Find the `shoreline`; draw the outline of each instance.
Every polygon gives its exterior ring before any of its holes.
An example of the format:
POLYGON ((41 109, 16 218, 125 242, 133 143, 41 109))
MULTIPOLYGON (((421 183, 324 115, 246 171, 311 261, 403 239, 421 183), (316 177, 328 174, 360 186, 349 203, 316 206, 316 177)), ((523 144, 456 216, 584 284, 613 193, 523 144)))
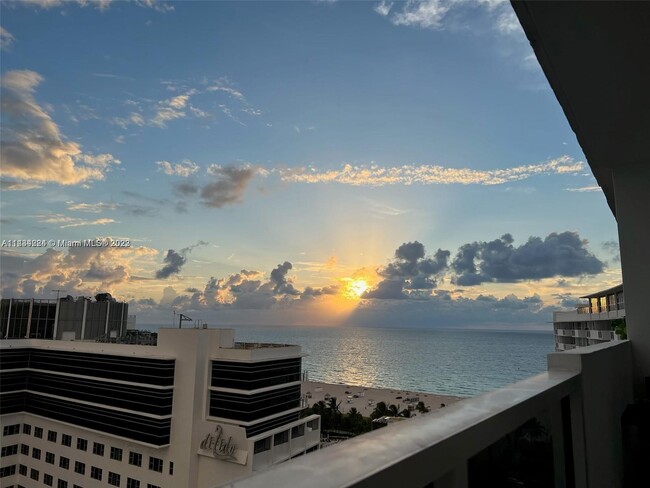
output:
POLYGON ((315 381, 302 381, 301 386, 302 394, 307 396, 308 407, 311 407, 320 400, 326 401, 326 395, 337 398, 337 404, 341 403, 339 409, 343 413, 347 413, 353 406, 365 417, 369 417, 378 402, 384 402, 388 405, 393 404, 398 406, 400 411, 421 401, 432 411, 439 409, 466 398, 448 395, 442 395, 402 389, 378 388, 340 384, 334 384, 315 381), (406 401, 407 398, 418 398, 415 402, 406 401))

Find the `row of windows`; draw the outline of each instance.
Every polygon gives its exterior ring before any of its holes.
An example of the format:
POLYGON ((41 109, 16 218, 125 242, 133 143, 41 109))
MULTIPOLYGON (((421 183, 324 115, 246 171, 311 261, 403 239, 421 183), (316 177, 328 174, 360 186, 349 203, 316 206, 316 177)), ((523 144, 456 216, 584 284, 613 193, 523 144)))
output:
MULTIPOLYGON (((121 484, 121 474, 108 471, 107 480, 108 485, 119 487, 121 484)), ((103 469, 92 466, 90 477, 96 480, 102 481, 103 475, 103 469)), ((0 469, 0 478, 13 475, 16 471, 16 464, 5 468, 0 469)), ((140 488, 140 481, 132 478, 127 478, 126 488, 140 488)), ((53 486, 54 479, 52 475, 43 472, 43 483, 47 486, 53 486)), ((40 472, 35 469, 29 469, 29 477, 35 481, 40 481, 40 472)), ((20 475, 27 476, 28 472, 27 466, 20 464, 18 470, 20 475)), ((57 481, 57 488, 68 488, 68 482, 59 478, 57 481)), ((161 487, 151 484, 147 484, 147 488, 159 488, 161 487)), ((75 470, 76 473, 84 474, 85 470, 79 471, 75 470)), ((73 485, 73 488, 82 488, 77 485, 73 485)))
POLYGON ((300 407, 300 386, 298 385, 265 392, 249 395, 210 391, 210 415, 214 417, 220 417, 237 420, 246 421, 253 421, 273 414, 300 407))
MULTIPOLYGON (((271 437, 267 437, 267 438, 256 441, 254 445, 254 452, 255 454, 269 450, 271 447, 271 437)), ((289 430, 288 430, 273 434, 273 445, 276 446, 284 444, 289 441, 289 430)), ((291 438, 293 439, 304 436, 305 430, 305 424, 302 424, 295 426, 291 429, 291 438)), ((316 419, 308 422, 308 427, 313 428, 313 427, 318 428, 318 420, 316 419)))
POLYGON ((291 359, 268 361, 253 363, 237 363, 225 361, 212 361, 212 372, 211 387, 225 387, 246 390, 250 390, 292 382, 299 381, 301 372, 301 359, 296 357, 291 359))
MULTIPOLYGON (((149 469, 155 471, 162 473, 164 460, 149 455, 149 469)), ((139 467, 141 467, 143 458, 142 454, 131 451, 129 451, 129 464, 139 467)), ((110 458, 118 461, 122 461, 123 451, 121 448, 111 447, 110 458)), ((81 474, 85 474, 85 464, 77 461, 75 463, 75 472, 81 474)), ((65 469, 69 469, 69 458, 60 455, 60 461, 59 466, 65 469)), ((45 462, 49 464, 55 464, 55 454, 47 451, 45 457, 45 462)), ((7 449, 8 455, 17 454, 18 445, 2 447, 3 452, 7 449)), ((32 457, 40 461, 42 454, 41 449, 34 447, 32 450, 32 457)), ((104 452, 104 445, 95 442, 94 445, 95 454, 104 452)), ((87 440, 83 439, 78 439, 78 449, 81 444, 80 450, 85 451, 87 446, 87 440)), ((28 445, 21 444, 21 454, 28 456, 30 449, 28 445)), ((173 462, 169 462, 169 475, 173 474, 173 462)))
MULTIPOLYGON (((154 418, 133 413, 127 413, 107 408, 79 403, 65 399, 46 397, 28 391, 0 395, 0 414, 12 413, 22 411, 87 428, 126 438, 159 446, 169 444, 170 438, 171 418, 154 418)), ((12 425, 2 429, 8 435, 19 433, 12 425)), ((43 429, 34 428, 34 437, 43 438, 43 429)))

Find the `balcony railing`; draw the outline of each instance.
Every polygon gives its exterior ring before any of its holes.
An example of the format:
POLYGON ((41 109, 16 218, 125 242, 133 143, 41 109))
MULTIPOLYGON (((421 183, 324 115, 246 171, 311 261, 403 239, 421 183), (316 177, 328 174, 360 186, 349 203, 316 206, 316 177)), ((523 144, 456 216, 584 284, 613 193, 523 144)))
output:
MULTIPOLYGON (((632 402, 632 365, 629 341, 616 341, 548 355, 548 372, 483 395, 459 402, 430 414, 390 426, 291 461, 227 486, 239 488, 266 488, 270 486, 324 488, 345 487, 407 486, 445 488, 471 488, 491 485, 481 470, 487 466, 485 452, 497 445, 492 454, 501 450, 513 433, 532 419, 544 419, 548 435, 551 483, 542 486, 621 486, 622 472, 621 416, 626 406, 632 402)), ((511 478, 509 486, 519 481, 511 478)))

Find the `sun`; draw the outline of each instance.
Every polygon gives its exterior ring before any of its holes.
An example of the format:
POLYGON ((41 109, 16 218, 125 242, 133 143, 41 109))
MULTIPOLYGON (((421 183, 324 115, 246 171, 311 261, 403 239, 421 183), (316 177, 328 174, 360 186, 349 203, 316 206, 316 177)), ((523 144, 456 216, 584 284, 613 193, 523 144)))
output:
POLYGON ((361 298, 365 291, 369 289, 368 283, 363 279, 355 279, 349 281, 346 285, 344 291, 345 296, 351 299, 357 299, 361 298))

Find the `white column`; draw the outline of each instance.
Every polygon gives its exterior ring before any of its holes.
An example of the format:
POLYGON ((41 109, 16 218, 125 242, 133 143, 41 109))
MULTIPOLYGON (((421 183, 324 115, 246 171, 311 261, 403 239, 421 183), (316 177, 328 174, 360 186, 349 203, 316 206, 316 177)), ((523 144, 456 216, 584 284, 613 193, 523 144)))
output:
POLYGON ((635 371, 635 396, 649 398, 650 394, 645 387, 646 378, 650 377, 650 322, 648 310, 648 301, 650 297, 650 161, 645 164, 622 166, 613 170, 613 176, 623 278, 627 329, 632 346, 635 371))

